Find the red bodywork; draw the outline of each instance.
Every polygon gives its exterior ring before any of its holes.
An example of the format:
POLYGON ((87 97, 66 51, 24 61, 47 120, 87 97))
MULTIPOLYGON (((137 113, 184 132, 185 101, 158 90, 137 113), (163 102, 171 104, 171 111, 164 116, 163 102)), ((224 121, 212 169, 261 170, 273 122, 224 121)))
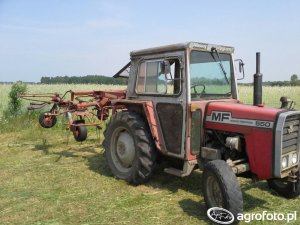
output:
MULTIPOLYGON (((249 159, 250 169, 252 173, 256 174, 259 179, 267 179, 272 177, 272 173, 273 145, 273 129, 240 125, 222 123, 207 121, 205 121, 205 129, 211 129, 241 134, 245 137, 246 151, 249 159)), ((223 102, 211 102, 207 107, 207 112, 206 117, 211 115, 213 111, 230 112, 233 118, 242 119, 256 120, 260 120, 274 122, 279 111, 282 111, 282 109, 278 109, 272 108, 247 105, 237 103, 223 102)))
MULTIPOLYGON (((213 111, 222 112, 230 112, 233 119, 239 119, 261 121, 268 121, 273 122, 273 126, 275 126, 276 116, 283 109, 270 108, 270 107, 247 105, 243 104, 236 100, 230 99, 231 100, 219 101, 198 101, 191 104, 189 108, 190 112, 195 108, 201 109, 203 117, 202 118, 203 130, 210 129, 232 133, 237 133, 245 137, 246 152, 248 157, 251 172, 256 175, 258 179, 268 179, 272 177, 272 170, 273 148, 274 150, 273 141, 274 127, 270 128, 256 127, 251 126, 221 123, 209 121, 206 120, 207 116, 211 116, 213 111)), ((165 147, 164 139, 163 137, 161 128, 158 124, 158 118, 152 101, 136 101, 123 99, 121 100, 112 101, 113 104, 124 104, 124 108, 130 105, 140 105, 146 117, 155 143, 158 150, 164 154, 165 154, 169 151, 165 147)), ((191 116, 189 112, 188 115, 186 148, 186 155, 185 160, 191 161, 197 159, 198 156, 190 153, 190 147, 191 116)))

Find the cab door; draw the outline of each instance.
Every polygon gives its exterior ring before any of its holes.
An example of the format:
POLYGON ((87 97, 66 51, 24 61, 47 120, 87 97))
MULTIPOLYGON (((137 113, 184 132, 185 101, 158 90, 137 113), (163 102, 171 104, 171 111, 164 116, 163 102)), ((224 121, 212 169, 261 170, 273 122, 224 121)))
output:
POLYGON ((149 100, 153 102, 156 118, 159 125, 157 129, 159 130, 163 137, 163 146, 165 154, 174 156, 180 158, 184 158, 185 154, 186 117, 186 88, 183 89, 185 73, 183 66, 183 52, 177 52, 169 55, 150 57, 151 58, 141 60, 138 67, 138 72, 135 91, 137 95, 136 98, 144 100, 149 100))

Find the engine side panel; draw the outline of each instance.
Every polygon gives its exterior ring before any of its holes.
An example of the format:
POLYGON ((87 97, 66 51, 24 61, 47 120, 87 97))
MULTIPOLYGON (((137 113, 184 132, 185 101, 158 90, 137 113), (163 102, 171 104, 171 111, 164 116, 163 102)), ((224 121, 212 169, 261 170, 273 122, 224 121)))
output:
POLYGON ((216 102, 212 102, 207 104, 207 109, 205 125, 205 129, 211 129, 242 134, 245 138, 246 146, 246 152, 249 159, 250 169, 252 173, 256 174, 259 179, 268 179, 272 177, 273 159, 273 140, 274 126, 277 113, 282 110, 271 108, 246 105, 233 103, 216 102))

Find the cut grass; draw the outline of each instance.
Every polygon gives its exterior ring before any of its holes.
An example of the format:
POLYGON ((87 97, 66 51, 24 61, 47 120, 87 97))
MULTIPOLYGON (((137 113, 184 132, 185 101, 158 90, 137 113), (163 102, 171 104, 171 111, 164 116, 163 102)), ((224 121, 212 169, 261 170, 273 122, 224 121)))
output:
MULTIPOLYGON (((27 224, 56 222, 60 224, 127 224, 135 222, 135 224, 159 224, 162 218, 162 224, 166 224, 163 218, 171 219, 167 224, 174 224, 179 216, 170 217, 175 209, 180 215, 180 209, 168 205, 174 197, 171 192, 163 190, 153 182, 153 188, 150 184, 137 187, 131 186, 124 182, 113 178, 107 168, 102 150, 95 144, 96 140, 91 140, 86 143, 79 145, 73 142, 68 145, 64 144, 64 140, 52 133, 49 142, 42 150, 36 148, 36 141, 27 139, 26 143, 18 142, 6 135, 2 135, 1 142, 4 148, 1 152, 1 179, 5 179, 1 184, 0 220, 4 223, 27 224), (157 213, 155 210, 165 208, 157 213), (47 148, 47 153, 43 150, 47 148), (163 192, 167 194, 162 196, 163 192)), ((22 134, 17 135, 22 138, 22 134)))
MULTIPOLYGON (((99 139, 97 139, 95 132, 91 132, 86 142, 80 143, 75 142, 71 136, 67 144, 66 132, 61 129, 44 129, 33 126, 20 132, 8 133, 2 133, 0 137, 1 148, 0 155, 0 218, 1 224, 211 224, 207 218, 205 205, 201 191, 201 172, 197 170, 189 177, 179 178, 163 173, 162 168, 158 168, 148 184, 137 186, 132 186, 123 181, 113 178, 108 168, 99 139)), ((242 188, 244 199, 244 212, 260 212, 264 211, 282 213, 299 212, 300 199, 286 200, 267 188, 266 181, 253 184, 248 180, 239 178, 242 188)), ((262 224, 258 220, 250 224, 262 224)), ((265 221, 264 224, 274 224, 274 222, 265 221)), ((298 220, 289 224, 300 224, 298 220)))

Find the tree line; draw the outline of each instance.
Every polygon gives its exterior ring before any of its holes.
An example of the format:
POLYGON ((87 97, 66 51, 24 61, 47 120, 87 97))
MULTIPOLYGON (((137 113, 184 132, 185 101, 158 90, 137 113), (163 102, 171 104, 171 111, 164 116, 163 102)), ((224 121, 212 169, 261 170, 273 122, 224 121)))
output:
MULTIPOLYGON (((296 74, 293 74, 290 78, 290 80, 282 81, 265 81, 263 82, 263 86, 300 86, 300 80, 296 74)), ((254 84, 252 82, 250 83, 240 83, 240 85, 250 86, 254 84)))
POLYGON ((268 86, 300 86, 300 81, 297 75, 295 74, 293 74, 290 78, 290 80, 288 81, 271 81, 263 82, 263 85, 268 86))
POLYGON ((52 77, 42 76, 40 82, 43 84, 103 84, 122 85, 126 85, 127 83, 127 79, 121 78, 117 78, 109 77, 101 75, 88 75, 86 76, 58 76, 52 77))
MULTIPOLYGON (((42 77, 40 82, 43 84, 63 84, 61 83, 68 84, 105 84, 110 85, 108 84, 117 85, 126 85, 127 83, 127 79, 121 78, 116 78, 100 75, 89 75, 85 76, 60 76, 50 77, 44 76, 42 77)), ((293 74, 290 79, 289 81, 267 81, 263 82, 264 87, 265 86, 300 86, 300 80, 296 74, 293 74)), ((225 82, 223 81, 217 80, 215 79, 207 79, 206 84, 209 81, 210 84, 217 84, 225 82)), ((241 83, 241 85, 252 85, 252 83, 241 83)))

